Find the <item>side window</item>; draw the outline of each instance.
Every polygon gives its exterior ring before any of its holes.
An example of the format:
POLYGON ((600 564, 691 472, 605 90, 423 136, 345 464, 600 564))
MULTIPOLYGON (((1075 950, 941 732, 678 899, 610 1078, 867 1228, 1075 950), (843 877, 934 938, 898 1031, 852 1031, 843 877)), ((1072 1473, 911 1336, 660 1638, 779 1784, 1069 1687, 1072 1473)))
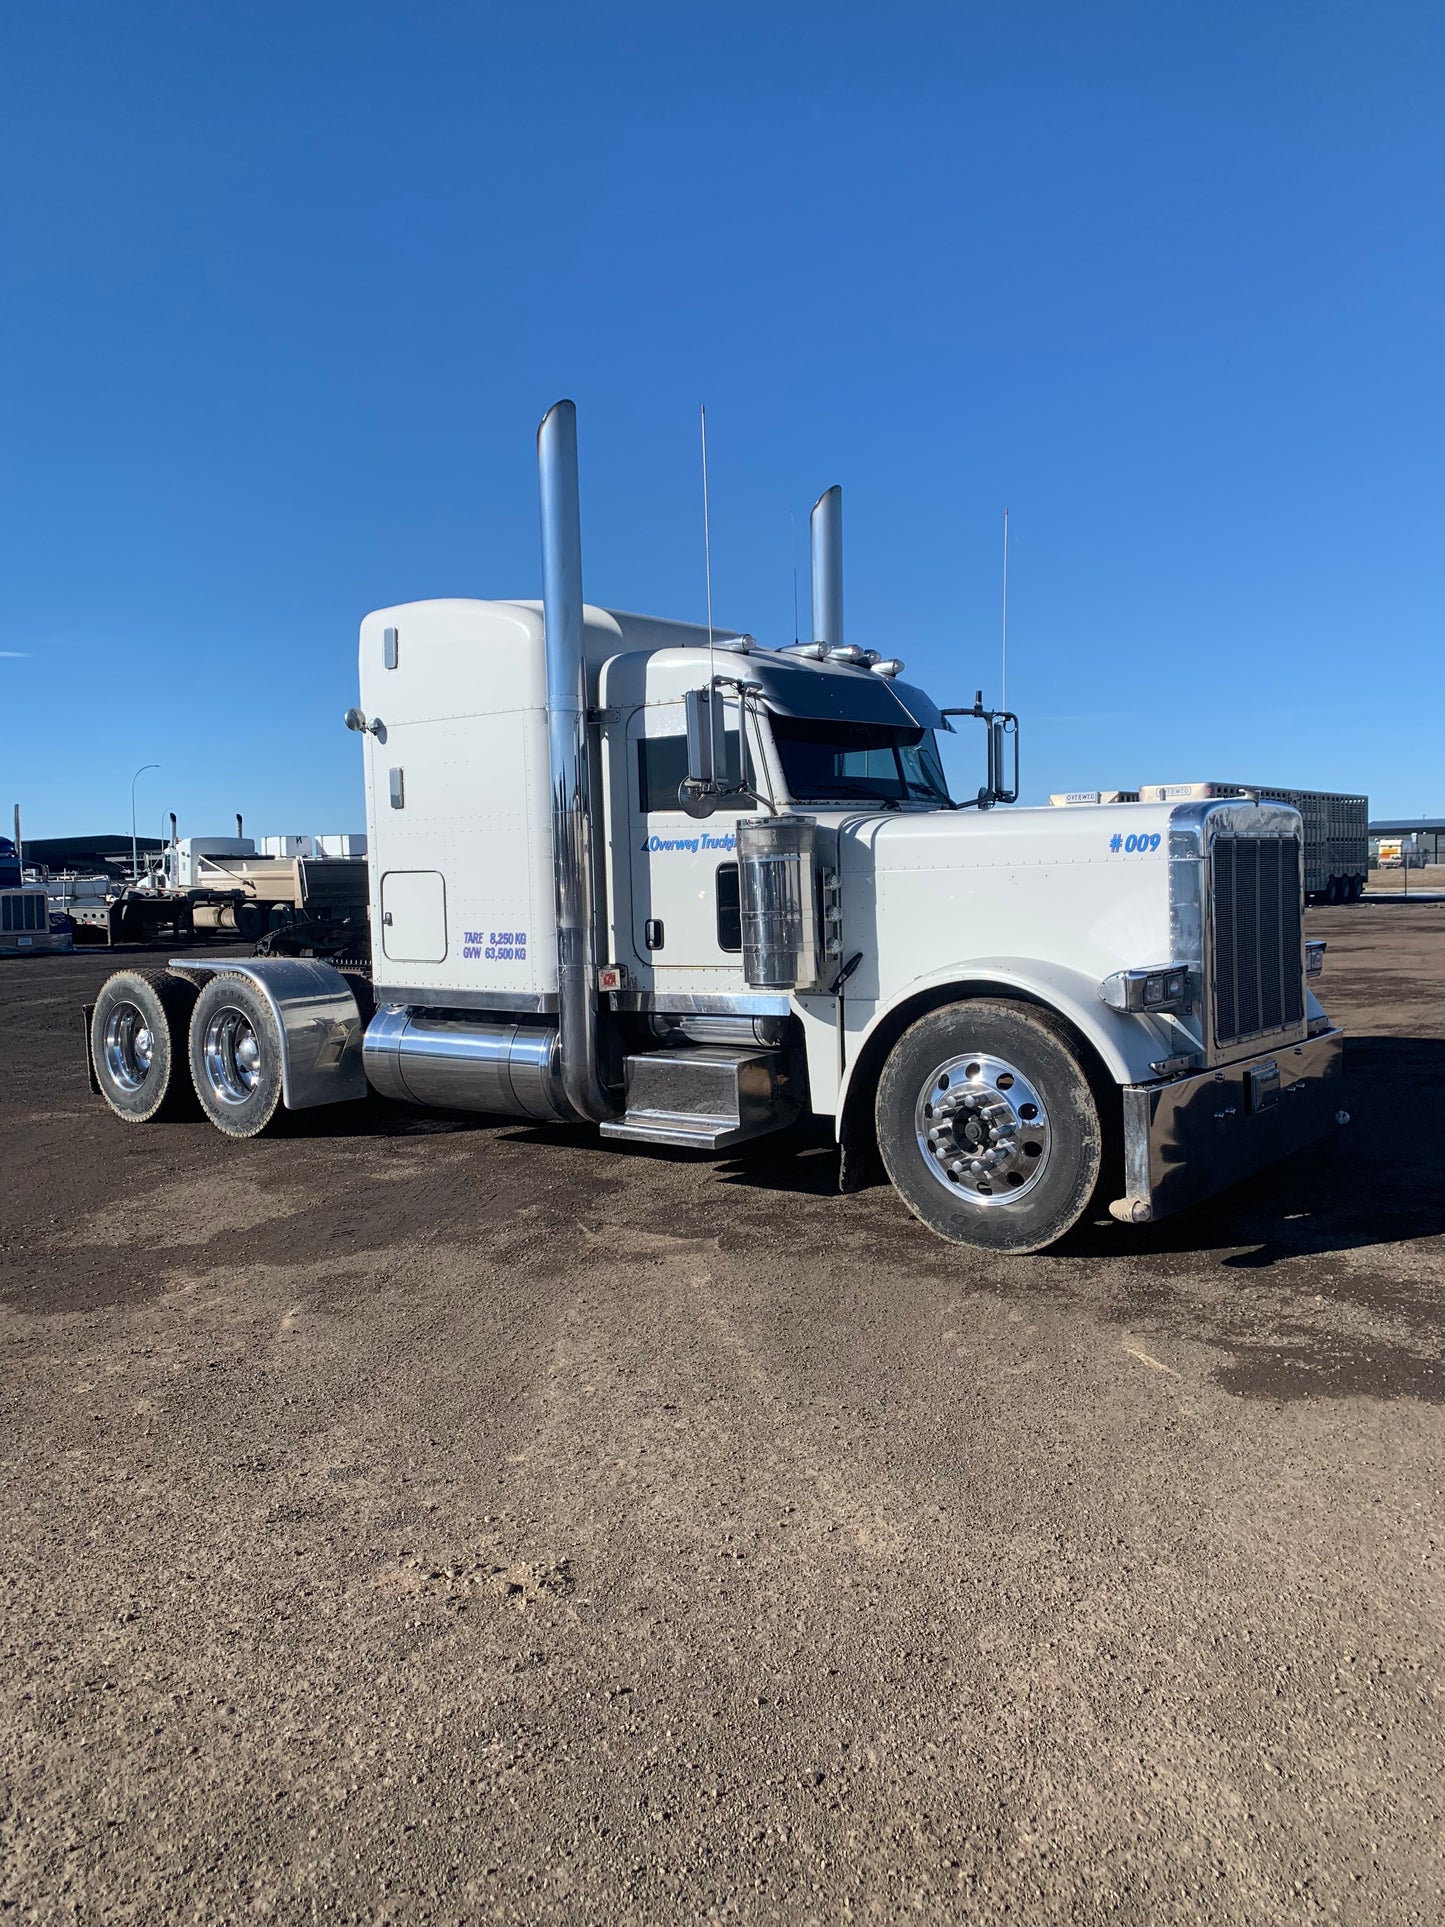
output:
POLYGON ((687 774, 687 746, 685 734, 660 737, 641 737, 638 742, 639 776, 639 793, 642 812, 647 814, 678 810, 678 789, 687 774))
MULTIPOLYGON (((687 746, 685 734, 643 738, 638 739, 638 791, 642 813, 678 812, 678 791, 687 774, 687 746)), ((725 732, 725 757, 729 781, 737 783, 740 765, 740 735, 735 728, 725 732)), ((756 807, 750 797, 740 797, 729 807, 743 813, 756 807)), ((752 757, 748 756, 748 781, 752 782, 752 757)))
POLYGON ((724 951, 740 952, 742 948, 739 873, 739 866, 736 862, 718 864, 716 872, 716 917, 718 946, 724 951))

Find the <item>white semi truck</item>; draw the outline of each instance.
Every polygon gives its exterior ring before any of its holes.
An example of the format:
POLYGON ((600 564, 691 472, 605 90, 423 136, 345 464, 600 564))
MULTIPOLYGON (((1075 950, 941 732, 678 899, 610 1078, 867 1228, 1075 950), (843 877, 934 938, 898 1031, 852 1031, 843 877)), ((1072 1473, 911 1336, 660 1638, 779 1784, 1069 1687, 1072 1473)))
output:
POLYGON ((813 511, 813 643, 770 650, 745 635, 592 607, 582 600, 575 412, 560 402, 540 425, 543 601, 430 600, 374 612, 360 627, 360 707, 347 713, 364 746, 372 942, 369 983, 310 958, 174 958, 167 971, 113 975, 88 1014, 92 1079, 120 1117, 141 1123, 194 1100, 224 1133, 248 1138, 291 1111, 380 1093, 405 1103, 595 1125, 605 1139, 719 1154, 813 1114, 829 1121, 841 1146, 842 1188, 864 1182, 877 1157, 913 1213, 946 1239, 1007 1252, 1037 1251, 1057 1241, 1098 1202, 1128 1224, 1154 1219, 1318 1140, 1345 1117, 1337 1108, 1342 1041, 1309 989, 1321 950, 1303 938, 1300 816, 1293 809, 1237 798, 1063 810, 992 807, 1017 796, 1015 720, 981 707, 941 709, 889 661, 843 641, 840 494, 830 489, 813 511), (990 773, 977 796, 949 796, 935 740, 960 715, 984 720, 990 773))

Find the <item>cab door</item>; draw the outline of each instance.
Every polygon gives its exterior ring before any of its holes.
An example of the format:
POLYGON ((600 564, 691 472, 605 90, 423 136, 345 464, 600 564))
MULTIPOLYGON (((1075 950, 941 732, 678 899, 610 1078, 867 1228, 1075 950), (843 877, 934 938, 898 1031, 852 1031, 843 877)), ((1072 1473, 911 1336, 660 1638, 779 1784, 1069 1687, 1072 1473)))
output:
MULTIPOLYGON (((686 719, 681 699, 634 710, 626 727, 632 879, 632 942, 635 964, 652 973, 655 989, 684 973, 717 972, 716 990, 741 989, 741 936, 737 886, 736 819, 756 807, 749 796, 730 797, 710 818, 692 818, 678 804, 678 788, 687 773, 686 719)), ((736 703, 727 710, 727 768, 735 775, 742 763, 736 703)), ((692 984, 675 983, 676 988, 704 988, 711 978, 692 984)))

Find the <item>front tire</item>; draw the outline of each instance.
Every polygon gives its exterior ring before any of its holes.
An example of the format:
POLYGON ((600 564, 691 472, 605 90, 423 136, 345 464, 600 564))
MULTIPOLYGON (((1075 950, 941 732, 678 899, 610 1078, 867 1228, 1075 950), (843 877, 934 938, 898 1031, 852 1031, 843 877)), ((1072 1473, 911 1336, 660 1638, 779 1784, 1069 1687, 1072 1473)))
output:
POLYGON ((194 1112, 194 1095, 184 1067, 188 1024, 197 993, 192 983, 163 971, 139 970, 115 972, 102 986, 92 1013, 90 1039, 93 1070, 102 1095, 116 1115, 133 1124, 194 1112))
POLYGON ((278 1027, 265 996, 243 977, 223 974, 212 977, 197 999, 189 1027, 189 1051, 192 1080, 205 1115, 224 1134, 238 1138, 252 1138, 267 1130, 274 1123, 282 1103, 281 1042, 278 1027))
POLYGON ((1093 1091, 1061 1021, 1036 1007, 1002 1000, 972 998, 942 1007, 921 1017, 900 1037, 885 1063, 876 1098, 877 1138, 887 1173, 912 1213, 937 1234, 955 1243, 1016 1255, 1040 1251, 1063 1237, 1083 1216, 1099 1183, 1103 1135, 1093 1091))

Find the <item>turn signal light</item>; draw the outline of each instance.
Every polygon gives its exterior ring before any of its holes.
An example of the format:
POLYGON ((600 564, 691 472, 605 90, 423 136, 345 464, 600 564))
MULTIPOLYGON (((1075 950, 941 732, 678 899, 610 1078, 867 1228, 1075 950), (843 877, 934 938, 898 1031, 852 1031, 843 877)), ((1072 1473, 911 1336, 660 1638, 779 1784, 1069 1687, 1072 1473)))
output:
POLYGON ((1152 969, 1138 969, 1116 972, 1098 985, 1098 994, 1104 1003, 1115 1010, 1146 1014, 1163 1014, 1187 1008, 1191 1001, 1191 971, 1188 965, 1173 965, 1152 969))

